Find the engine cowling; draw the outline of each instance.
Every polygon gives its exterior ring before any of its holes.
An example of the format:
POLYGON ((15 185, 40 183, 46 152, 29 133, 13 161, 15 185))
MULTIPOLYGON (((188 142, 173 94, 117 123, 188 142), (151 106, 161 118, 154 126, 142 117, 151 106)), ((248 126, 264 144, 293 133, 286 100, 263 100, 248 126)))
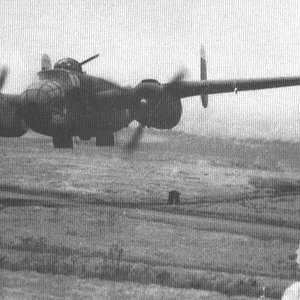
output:
POLYGON ((148 80, 143 80, 140 84, 136 86, 137 94, 138 94, 140 89, 142 95, 139 99, 138 105, 134 108, 133 113, 135 119, 144 125, 148 127, 153 127, 159 129, 170 129, 174 127, 179 123, 182 113, 182 108, 181 99, 177 97, 171 96, 167 94, 162 93, 162 87, 160 83, 156 80, 152 79, 146 79, 148 80))
POLYGON ((28 131, 28 127, 25 122, 21 115, 20 109, 19 108, 14 101, 15 97, 14 96, 4 95, 0 94, 0 136, 5 137, 19 137, 23 135, 28 131))

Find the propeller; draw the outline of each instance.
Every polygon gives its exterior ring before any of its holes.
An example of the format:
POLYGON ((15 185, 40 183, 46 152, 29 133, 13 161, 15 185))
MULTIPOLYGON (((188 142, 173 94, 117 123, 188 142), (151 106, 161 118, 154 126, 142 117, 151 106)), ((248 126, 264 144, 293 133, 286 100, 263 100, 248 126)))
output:
POLYGON ((142 123, 139 123, 134 133, 131 138, 125 145, 124 149, 127 154, 129 154, 133 153, 134 149, 135 151, 143 135, 144 129, 145 128, 143 124, 142 126, 142 123))
MULTIPOLYGON (((203 45, 201 45, 200 56, 200 72, 201 72, 200 76, 201 80, 207 80, 207 70, 206 55, 205 50, 203 45)), ((203 107, 206 108, 207 108, 208 104, 208 95, 206 94, 202 95, 201 94, 201 99, 203 107)))
POLYGON ((1 91, 6 81, 8 73, 8 69, 6 67, 2 67, 0 71, 0 91, 1 91))
POLYGON ((47 54, 43 54, 41 60, 41 70, 43 71, 47 70, 52 69, 52 66, 50 58, 47 54))
MULTIPOLYGON (((165 97, 169 95, 169 91, 171 90, 174 85, 178 85, 182 81, 183 81, 187 74, 187 69, 182 69, 177 73, 176 73, 170 81, 166 84, 162 85, 158 82, 151 80, 147 80, 143 81, 130 91, 129 95, 135 99, 135 103, 138 107, 139 113, 142 119, 146 120, 146 117, 149 112, 150 106, 154 104, 154 108, 150 113, 155 114, 155 104, 164 101, 165 97)), ((144 131, 145 125, 142 120, 142 122, 137 122, 139 123, 134 133, 129 141, 125 145, 124 149, 127 154, 131 154, 137 148, 142 137, 144 131)))
POLYGON ((179 83, 185 79, 188 73, 188 70, 186 68, 182 68, 179 72, 174 75, 174 76, 168 84, 169 85, 176 84, 174 83, 179 83))

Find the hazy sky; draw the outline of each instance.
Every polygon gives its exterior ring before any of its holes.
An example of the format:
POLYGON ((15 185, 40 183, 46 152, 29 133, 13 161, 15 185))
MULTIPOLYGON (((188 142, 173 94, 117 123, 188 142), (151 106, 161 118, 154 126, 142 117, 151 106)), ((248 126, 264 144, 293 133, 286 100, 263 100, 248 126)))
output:
MULTIPOLYGON (((63 57, 70 56, 80 61, 99 52, 101 57, 85 66, 85 70, 93 74, 109 78, 125 85, 134 85, 144 78, 155 78, 162 82, 168 81, 183 65, 190 70, 189 79, 194 80, 199 79, 199 52, 201 43, 205 45, 207 53, 209 79, 219 79, 300 75, 300 2, 296 0, 250 0, 246 1, 216 0, 187 0, 183 1, 171 0, 118 1, 114 0, 101 1, 95 0, 27 1, 0 0, 0 17, 1 21, 0 34, 0 63, 8 65, 10 69, 10 76, 4 91, 9 92, 20 92, 29 83, 40 66, 41 53, 48 53, 53 61, 63 57)), ((292 87, 265 91, 245 92, 209 96, 209 109, 202 108, 198 97, 183 100, 184 114, 178 128, 191 133, 225 135, 240 137, 258 137, 292 139, 300 140, 300 87, 292 87)))

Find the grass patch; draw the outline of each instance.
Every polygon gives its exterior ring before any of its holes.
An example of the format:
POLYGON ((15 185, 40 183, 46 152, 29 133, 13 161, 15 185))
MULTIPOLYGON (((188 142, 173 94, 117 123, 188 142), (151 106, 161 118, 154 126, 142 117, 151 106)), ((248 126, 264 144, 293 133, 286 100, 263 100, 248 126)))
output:
POLYGON ((123 262, 117 263, 117 260, 110 258, 106 259, 92 258, 84 258, 78 256, 43 254, 29 252, 7 251, 0 251, 0 267, 14 271, 26 270, 38 272, 65 275, 75 275, 81 278, 94 278, 121 281, 130 281, 145 284, 156 284, 178 288, 205 290, 216 291, 229 296, 238 295, 245 295, 251 297, 259 297, 262 293, 263 287, 265 287, 265 296, 274 299, 280 299, 284 289, 292 283, 286 280, 276 280, 269 278, 248 276, 239 274, 231 274, 207 271, 189 270, 179 268, 151 266, 144 264, 135 264, 123 262))
POLYGON ((6 140, 0 148, 2 162, 0 187, 3 206, 0 213, 1 242, 1 265, 12 270, 24 269, 57 274, 76 275, 85 278, 91 277, 159 284, 163 286, 178 286, 197 289, 202 287, 217 290, 228 295, 244 294, 258 296, 263 285, 267 287, 266 294, 277 299, 286 285, 285 279, 296 279, 300 274, 289 257, 299 245, 298 232, 300 217, 297 198, 299 173, 294 172, 298 146, 277 142, 268 143, 264 142, 212 139, 193 137, 193 142, 188 138, 185 143, 180 140, 148 145, 147 151, 137 151, 132 158, 123 159, 115 149, 107 150, 81 144, 72 151, 52 149, 51 140, 42 141, 28 139, 6 140), (168 191, 174 188, 182 193, 182 204, 178 207, 165 206, 168 191), (281 177, 295 180, 290 182, 283 180, 271 181, 267 178, 281 177), (279 197, 293 197, 284 207, 279 197), (287 155, 289 162, 282 162, 282 148, 287 155), (252 177, 259 178, 259 183, 253 181, 252 177), (193 149, 188 152, 191 145, 196 145, 193 149), (263 160, 256 160, 258 154, 263 160))
MULTIPOLYGON (((227 296, 214 292, 209 292, 201 290, 171 288, 171 287, 155 285, 154 284, 146 285, 130 282, 121 282, 92 279, 81 279, 75 276, 69 276, 46 274, 25 271, 13 272, 6 270, 2 270, 1 275, 1 296, 6 299, 50 299, 54 298, 65 299, 127 299, 140 300, 138 299, 149 300, 157 299, 166 300, 179 300, 183 299, 188 300, 205 300, 209 299, 222 300, 228 300, 227 296)), ((255 299, 243 296, 231 297, 237 300, 248 300, 255 299)))

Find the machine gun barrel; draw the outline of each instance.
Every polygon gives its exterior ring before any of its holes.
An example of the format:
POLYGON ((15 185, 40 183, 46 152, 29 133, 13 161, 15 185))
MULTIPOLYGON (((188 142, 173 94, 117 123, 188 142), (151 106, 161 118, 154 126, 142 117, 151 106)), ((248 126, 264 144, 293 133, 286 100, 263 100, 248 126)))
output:
POLYGON ((95 55, 81 62, 80 65, 83 65, 98 57, 100 55, 98 54, 95 55))

